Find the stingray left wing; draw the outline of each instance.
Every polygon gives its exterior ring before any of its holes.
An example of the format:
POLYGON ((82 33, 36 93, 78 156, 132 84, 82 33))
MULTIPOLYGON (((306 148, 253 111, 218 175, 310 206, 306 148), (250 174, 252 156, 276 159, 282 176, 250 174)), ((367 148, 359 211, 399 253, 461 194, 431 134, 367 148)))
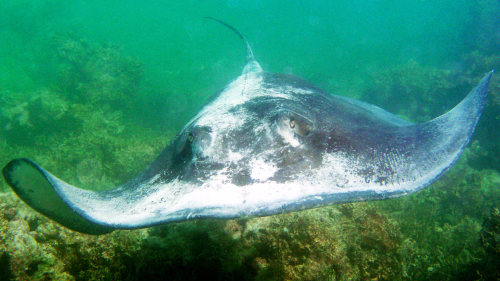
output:
POLYGON ((72 202, 68 200, 66 194, 70 192, 86 193, 86 190, 78 189, 60 180, 51 174, 41 168, 33 162, 27 159, 15 159, 7 164, 3 169, 3 175, 7 182, 13 189, 19 197, 34 209, 52 219, 69 228, 80 232, 92 234, 100 234, 110 232, 113 228, 99 224, 94 223, 92 218, 85 216, 85 212, 79 211, 72 202))

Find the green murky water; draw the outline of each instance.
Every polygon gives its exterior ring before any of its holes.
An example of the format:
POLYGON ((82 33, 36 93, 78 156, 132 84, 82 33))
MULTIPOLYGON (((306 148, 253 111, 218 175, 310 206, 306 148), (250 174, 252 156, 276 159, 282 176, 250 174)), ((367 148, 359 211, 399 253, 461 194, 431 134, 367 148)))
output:
MULTIPOLYGON (((376 104, 409 120, 424 121, 439 115, 458 103, 487 71, 500 68, 500 1, 490 0, 396 1, 178 1, 105 1, 5 0, 0 3, 0 166, 17 157, 31 158, 71 183, 93 189, 109 188, 126 180, 145 167, 207 100, 241 72, 244 62, 244 47, 236 36, 226 29, 202 18, 208 14, 233 24, 247 37, 265 71, 296 74, 329 92, 361 99, 376 104)), ((270 217, 245 220, 189 222, 133 231, 118 231, 102 236, 87 236, 69 231, 37 214, 15 198, 4 180, 0 181, 0 280, 145 280, 336 280, 497 280, 500 275, 499 209, 500 205, 500 81, 496 73, 491 83, 488 103, 473 140, 457 165, 444 177, 426 190, 404 198, 379 202, 348 204, 270 217)))

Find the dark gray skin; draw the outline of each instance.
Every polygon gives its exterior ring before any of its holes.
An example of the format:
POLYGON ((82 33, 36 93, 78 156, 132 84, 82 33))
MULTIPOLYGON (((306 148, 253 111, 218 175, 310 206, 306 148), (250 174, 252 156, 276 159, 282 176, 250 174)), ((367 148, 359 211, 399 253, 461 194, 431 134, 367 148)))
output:
POLYGON ((456 161, 469 141, 481 114, 487 97, 487 88, 492 72, 488 73, 462 102, 450 111, 435 119, 421 124, 412 124, 375 106, 347 98, 328 94, 302 79, 290 75, 266 73, 255 60, 248 43, 237 30, 221 22, 243 39, 247 48, 247 63, 241 75, 231 83, 193 118, 146 170, 128 183, 107 191, 89 191, 72 186, 57 178, 28 159, 15 159, 4 167, 3 174, 7 182, 22 199, 36 210, 57 221, 68 228, 87 233, 105 233, 117 228, 139 228, 163 223, 199 218, 229 218, 269 215, 345 202, 381 199, 400 196, 415 192, 432 183, 456 161))
MULTIPOLYGON (((233 151, 249 150, 248 155, 232 165, 230 180, 236 185, 248 185, 254 182, 250 176, 248 160, 254 155, 258 155, 271 148, 275 152, 268 158, 276 161, 279 170, 270 179, 277 182, 286 182, 300 175, 305 171, 321 166, 324 153, 342 152, 362 162, 373 162, 372 166, 360 172, 366 173, 366 181, 384 182, 397 180, 397 176, 390 164, 380 160, 379 154, 395 153, 409 157, 408 146, 414 145, 418 132, 380 118, 371 111, 325 92, 299 77, 284 74, 262 73, 263 81, 262 91, 281 88, 296 89, 311 91, 313 95, 294 94, 293 89, 283 93, 294 98, 289 99, 261 96, 230 109, 237 114, 251 116, 244 124, 225 133, 222 141, 227 148, 233 151), (278 126, 291 131, 300 140, 300 147, 293 147, 284 142, 276 131, 278 126), (257 123, 273 124, 273 138, 264 138, 262 134, 253 130, 257 123)), ((196 119, 192 124, 184 129, 165 150, 144 176, 145 181, 158 173, 162 174, 160 181, 167 182, 180 177, 184 181, 203 182, 215 170, 225 167, 225 163, 212 162, 201 154, 207 144, 212 141, 210 134, 212 128, 205 126, 196 126, 196 119)))

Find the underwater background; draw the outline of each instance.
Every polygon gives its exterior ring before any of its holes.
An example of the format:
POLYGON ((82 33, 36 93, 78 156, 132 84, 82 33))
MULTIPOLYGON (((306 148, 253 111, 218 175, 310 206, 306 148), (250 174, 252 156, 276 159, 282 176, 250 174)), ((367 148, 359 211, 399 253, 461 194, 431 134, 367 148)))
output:
MULTIPOLYGON (((408 120, 422 122, 438 116, 456 105, 476 84, 485 73, 493 69, 500 70, 500 1, 496 0, 363 0, 315 1, 253 0, 199 1, 111 0, 107 1, 1 0, 0 5, 0 168, 16 157, 28 157, 68 182, 90 189, 106 189, 124 182, 146 167, 183 126, 213 95, 241 73, 246 51, 240 40, 228 30, 202 17, 217 17, 237 27, 248 39, 264 71, 288 73, 302 77, 328 92, 360 99, 380 106, 408 120)), ((97 237, 68 230, 32 210, 15 196, 4 180, 0 180, 0 280, 500 280, 500 74, 495 73, 491 82, 488 103, 470 144, 456 165, 434 184, 420 192, 401 198, 382 201, 345 204, 261 218, 192 221, 130 231, 119 230, 97 237)))

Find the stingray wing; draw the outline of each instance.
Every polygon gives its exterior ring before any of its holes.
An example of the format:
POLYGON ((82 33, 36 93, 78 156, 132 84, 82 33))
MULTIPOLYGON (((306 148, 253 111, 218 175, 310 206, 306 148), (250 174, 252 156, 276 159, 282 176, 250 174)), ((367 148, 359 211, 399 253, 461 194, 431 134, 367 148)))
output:
MULTIPOLYGON (((29 159, 15 159, 8 163, 3 169, 3 174, 7 182, 13 189, 19 197, 34 209, 50 218, 71 229, 85 233, 94 234, 100 234, 112 231, 113 228, 95 222, 95 220, 87 216, 86 212, 77 207, 78 203, 68 199, 68 194, 78 194, 88 192, 72 186, 60 180, 40 167, 29 159)), ((86 208, 94 208, 89 203, 86 208)), ((85 201, 85 196, 80 198, 85 201)))
POLYGON ((377 107, 365 104, 349 101, 368 111, 379 119, 394 126, 386 128, 359 126, 351 121, 343 125, 351 130, 339 138, 344 143, 341 153, 331 153, 332 160, 324 165, 337 170, 331 173, 323 172, 331 179, 330 186, 334 186, 325 195, 318 199, 309 198, 307 205, 324 205, 320 201, 337 202, 371 200, 402 196, 419 190, 431 184, 450 167, 454 164, 469 142, 485 105, 488 92, 488 85, 493 72, 489 72, 480 82, 458 105, 448 112, 430 121, 419 124, 411 124, 377 107))
POLYGON ((384 120, 390 124, 400 127, 413 125, 413 123, 403 119, 379 107, 375 105, 343 96, 335 95, 331 95, 336 98, 344 101, 348 103, 362 108, 368 111, 375 116, 380 119, 384 120))
MULTIPOLYGON (((391 140, 412 138, 412 142, 385 144, 411 153, 410 162, 406 167, 417 167, 417 169, 404 169, 396 172, 405 173, 414 172, 412 180, 394 184, 382 191, 368 188, 354 189, 331 188, 315 194, 315 188, 310 188, 285 184, 276 188, 271 188, 264 183, 246 188, 237 189, 220 185, 215 188, 184 183, 177 180, 158 184, 154 175, 149 179, 134 180, 129 184, 106 191, 93 191, 77 188, 57 178, 28 159, 15 159, 4 167, 3 174, 7 182, 22 200, 41 213, 57 221, 68 228, 87 233, 104 233, 116 228, 134 228, 145 227, 165 222, 207 217, 230 218, 248 215, 265 215, 349 201, 371 200, 404 195, 418 190, 430 184, 455 162, 469 141, 484 107, 487 95, 487 87, 493 72, 489 72, 462 102, 449 112, 426 123, 414 125, 406 125, 378 109, 365 104, 350 103, 371 111, 374 115, 398 125, 400 136, 391 140)), ((409 175, 403 175, 407 180, 409 175)))

